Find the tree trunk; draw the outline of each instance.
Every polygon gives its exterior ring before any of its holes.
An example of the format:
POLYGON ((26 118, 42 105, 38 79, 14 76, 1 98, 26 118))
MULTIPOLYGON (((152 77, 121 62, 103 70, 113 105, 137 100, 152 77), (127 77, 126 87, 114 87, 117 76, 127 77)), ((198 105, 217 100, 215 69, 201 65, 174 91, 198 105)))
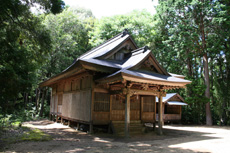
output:
POLYGON ((27 108, 28 98, 28 93, 25 93, 25 97, 24 104, 25 110, 27 108))
MULTIPOLYGON (((205 95, 209 100, 208 104, 207 102, 206 105, 206 125, 212 125, 212 120, 210 104, 210 88, 209 71, 208 62, 206 42, 206 37, 204 21, 204 16, 203 12, 204 11, 200 11, 200 25, 199 25, 202 41, 203 60, 204 76, 204 81, 206 86, 205 95)), ((201 0, 202 4, 202 10, 203 10, 204 0, 201 0)))
MULTIPOLYGON (((186 53, 188 57, 187 58, 187 63, 188 73, 190 77, 193 77, 192 67, 191 58, 189 56, 189 52, 190 52, 187 48, 186 53)), ((192 91, 187 89, 187 96, 190 97, 191 97, 192 93, 192 91)))
POLYGON ((37 88, 36 91, 36 115, 38 113, 39 109, 40 95, 40 88, 37 88))
MULTIPOLYGON (((204 73, 204 77, 206 88, 205 92, 205 96, 209 99, 210 99, 210 85, 209 76, 208 61, 207 54, 206 52, 203 56, 204 73)), ((206 125, 212 125, 212 118, 211 113, 210 102, 209 102, 207 103, 206 104, 206 125)))
POLYGON ((40 111, 39 116, 42 117, 44 108, 44 102, 46 98, 47 89, 45 88, 43 88, 42 97, 41 107, 40 111))

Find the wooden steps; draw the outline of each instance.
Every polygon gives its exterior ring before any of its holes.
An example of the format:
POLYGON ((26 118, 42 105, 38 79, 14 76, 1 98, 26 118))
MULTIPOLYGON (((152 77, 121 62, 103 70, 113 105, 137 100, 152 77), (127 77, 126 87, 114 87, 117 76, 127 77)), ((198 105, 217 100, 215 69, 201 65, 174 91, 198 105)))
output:
MULTIPOLYGON (((142 124, 140 120, 136 120, 138 121, 131 121, 130 123, 129 130, 129 134, 130 136, 139 135, 143 133, 144 133, 145 129, 144 125, 142 124)), ((125 136, 125 122, 123 121, 112 121, 112 128, 113 132, 116 136, 121 137, 125 136)))

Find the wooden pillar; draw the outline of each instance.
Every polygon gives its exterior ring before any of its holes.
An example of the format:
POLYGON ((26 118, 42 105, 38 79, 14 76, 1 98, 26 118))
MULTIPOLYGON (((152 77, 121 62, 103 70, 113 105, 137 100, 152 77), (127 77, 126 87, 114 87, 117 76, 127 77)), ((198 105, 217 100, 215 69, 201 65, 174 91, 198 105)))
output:
POLYGON ((141 120, 142 122, 143 114, 143 96, 141 96, 141 114, 140 112, 141 116, 141 120))
POLYGON ((156 96, 154 96, 153 109, 154 113, 153 114, 153 130, 155 130, 156 116, 156 96))
POLYGON ((94 88, 95 85, 93 81, 91 88, 92 86, 91 95, 91 106, 90 117, 89 132, 90 133, 92 134, 93 132, 93 124, 94 110, 94 93, 95 95, 94 88))
POLYGON ((163 134, 162 125, 163 127, 163 119, 162 104, 162 94, 159 94, 158 99, 159 99, 158 106, 158 134, 161 135, 163 134))
POLYGON ((61 124, 63 124, 63 118, 61 116, 61 124))
POLYGON ((110 116, 109 114, 110 118, 110 122, 112 119, 112 101, 113 95, 110 95, 110 116))
POLYGON ((130 118, 130 88, 127 88, 126 96, 125 105, 125 137, 128 138, 129 136, 129 132, 130 118))
POLYGON ((77 131, 80 130, 80 123, 77 123, 77 131))
POLYGON ((70 128, 71 123, 70 119, 69 121, 68 119, 68 125, 70 128))
POLYGON ((93 122, 91 121, 89 125, 89 133, 92 134, 93 132, 93 122))

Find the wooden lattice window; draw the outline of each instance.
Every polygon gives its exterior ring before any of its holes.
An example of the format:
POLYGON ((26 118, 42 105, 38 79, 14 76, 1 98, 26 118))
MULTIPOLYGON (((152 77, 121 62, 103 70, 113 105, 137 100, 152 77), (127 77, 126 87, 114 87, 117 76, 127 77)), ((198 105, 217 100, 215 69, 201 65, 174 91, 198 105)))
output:
POLYGON ((96 92, 94 96, 94 111, 97 112, 109 112, 110 110, 109 95, 108 93, 98 93, 96 92))
POLYGON ((143 97, 143 112, 154 112, 154 107, 155 109, 154 104, 154 100, 155 102, 154 96, 147 96, 143 97))

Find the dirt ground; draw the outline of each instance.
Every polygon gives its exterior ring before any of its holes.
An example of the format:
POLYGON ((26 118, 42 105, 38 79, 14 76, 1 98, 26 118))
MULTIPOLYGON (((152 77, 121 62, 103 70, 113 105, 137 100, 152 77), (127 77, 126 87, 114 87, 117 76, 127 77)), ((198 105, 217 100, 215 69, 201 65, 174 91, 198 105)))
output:
POLYGON ((63 125, 59 123, 55 123, 47 120, 43 120, 41 121, 33 121, 25 123, 27 126, 40 129, 46 133, 51 135, 53 139, 49 141, 37 142, 21 142, 7 146, 5 146, 5 152, 37 152, 41 153, 50 152, 98 152, 96 153, 105 152, 119 153, 128 152, 161 152, 170 153, 179 152, 183 153, 192 152, 216 152, 220 153, 229 152, 230 144, 230 127, 219 127, 193 126, 171 125, 164 126, 164 135, 162 136, 157 135, 153 132, 129 138, 130 139, 117 138, 109 134, 95 134, 91 135, 84 132, 77 131, 74 129, 63 125))

